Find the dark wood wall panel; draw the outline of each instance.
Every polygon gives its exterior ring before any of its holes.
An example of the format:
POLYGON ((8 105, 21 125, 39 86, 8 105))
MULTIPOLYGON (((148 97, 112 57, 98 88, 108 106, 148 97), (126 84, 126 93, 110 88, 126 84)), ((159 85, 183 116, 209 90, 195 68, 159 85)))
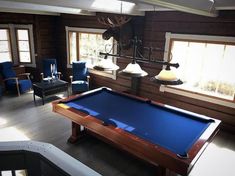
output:
POLYGON ((26 71, 31 73, 37 82, 40 78, 40 73, 42 69, 42 65, 41 63, 43 58, 48 58, 50 57, 55 58, 57 57, 56 46, 56 35, 55 31, 56 27, 55 25, 56 19, 58 17, 43 15, 22 14, 10 13, 0 13, 0 24, 32 24, 33 26, 34 39, 35 53, 37 54, 36 59, 35 57, 36 61, 37 68, 26 67, 26 71))
MULTIPOLYGON (((145 17, 134 17, 132 23, 135 29, 135 32, 143 41, 144 46, 158 47, 164 50, 165 46, 165 33, 168 32, 186 34, 218 35, 225 36, 235 36, 235 11, 221 11, 218 18, 213 18, 179 12, 169 11, 171 12, 146 12, 145 17)), ((66 39, 65 26, 74 27, 97 28, 108 28, 98 23, 96 16, 89 16, 69 15, 63 14, 59 16, 32 15, 7 13, 0 13, 0 23, 30 24, 34 24, 34 34, 35 50, 38 56, 36 57, 37 69, 26 68, 26 70, 31 72, 38 78, 42 67, 41 63, 43 58, 53 57, 57 58, 59 69, 64 76, 63 79, 69 80, 69 75, 71 75, 71 69, 67 69, 67 60, 66 39)), ((149 81, 150 77, 158 74, 162 66, 150 64, 141 64, 142 68, 148 72, 150 76, 140 79, 139 95, 157 101, 181 108, 198 113, 214 117, 223 121, 223 127, 234 132, 235 132, 235 110, 231 108, 225 107, 218 105, 177 95, 170 93, 164 93, 159 91, 159 86, 149 81)), ((116 80, 92 74, 91 77, 91 83, 92 87, 106 86, 121 91, 130 91, 131 83, 131 79, 118 75, 116 80)), ((131 61, 124 59, 118 59, 118 64, 122 69, 131 61)), ((153 54, 154 58, 161 60, 163 59, 163 51, 158 51, 153 54)), ((125 52, 131 54, 131 50, 125 52)), ((143 50, 144 55, 147 53, 143 50)))
POLYGON ((34 20, 35 18, 35 39, 36 37, 35 41, 37 50, 36 54, 37 52, 36 62, 37 66, 36 70, 34 69, 29 70, 32 72, 34 72, 35 77, 36 76, 34 80, 37 81, 41 80, 40 79, 40 73, 42 70, 42 59, 47 58, 57 58, 56 45, 56 18, 58 17, 51 16, 39 15, 35 15, 34 20))
MULTIPOLYGON (((66 26, 71 27, 91 28, 103 29, 107 29, 107 26, 100 24, 97 19, 97 16, 87 16, 73 15, 63 14, 58 18, 57 19, 57 31, 58 35, 57 37, 58 41, 57 46, 57 50, 59 54, 59 58, 60 62, 59 64, 62 71, 65 79, 69 80, 69 75, 71 75, 71 69, 67 69, 65 66, 67 65, 67 58, 66 39, 66 33, 65 28, 66 26)), ((141 38, 143 34, 141 33, 143 28, 141 25, 143 24, 143 17, 134 17, 133 25, 136 26, 140 26, 142 27, 137 27, 135 31, 141 38)), ((98 13, 97 15, 102 15, 102 13, 98 13)), ((108 81, 110 80, 109 78, 108 81)))
POLYGON ((69 79, 69 75, 71 75, 71 69, 67 69, 67 58, 66 39, 66 32, 65 28, 66 26, 71 27, 75 27, 92 28, 96 28, 103 29, 107 28, 103 25, 99 24, 95 16, 86 16, 74 15, 62 14, 59 19, 58 17, 56 22, 57 28, 57 51, 59 55, 59 60, 60 62, 58 63, 63 75, 64 79, 69 79))
MULTIPOLYGON (((150 12, 146 13, 145 19, 144 38, 144 43, 146 46, 150 45, 154 45, 158 47, 165 48, 165 33, 168 32, 186 34, 216 35, 227 36, 235 36, 235 11, 229 11, 225 12, 221 11, 219 18, 212 18, 178 12, 150 12)), ((211 103, 206 102, 170 93, 164 93, 160 92, 157 85, 155 89, 152 84, 144 81, 144 84, 141 84, 140 89, 140 95, 168 104, 198 113, 213 117, 219 119, 223 120, 223 127, 230 130, 235 131, 235 110, 231 108, 225 107, 211 103)), ((156 72, 160 72, 157 69, 156 72)))
POLYGON ((7 13, 1 13, 0 11, 0 24, 33 24, 34 22, 34 16, 32 15, 27 14, 23 14, 7 13))
MULTIPOLYGON (((144 46, 157 47, 163 49, 165 48, 165 33, 168 32, 186 34, 216 35, 227 36, 235 36, 235 11, 220 12, 220 16, 217 18, 206 17, 179 12, 170 11, 172 12, 147 12, 145 16, 141 18, 138 22, 139 23, 138 30, 142 29, 142 37, 144 46)), ((141 64, 142 68, 148 72, 149 76, 140 79, 139 95, 145 97, 164 103, 184 109, 223 120, 223 128, 235 132, 235 110, 231 108, 225 107, 211 103, 205 102, 200 100, 196 100, 191 98, 164 92, 165 93, 159 91, 159 86, 149 81, 150 77, 158 74, 162 66, 150 64, 141 64)), ((62 65, 67 64, 66 59, 66 49, 65 26, 76 27, 101 28, 106 28, 97 22, 96 17, 84 16, 64 15, 57 19, 59 20, 60 28, 59 47, 58 51, 60 51, 60 60, 62 65)), ((131 79, 118 75, 116 80, 92 74, 91 77, 91 84, 93 87, 106 86, 121 91, 130 91, 131 83, 131 79)), ((124 59, 118 59, 118 65, 123 68, 131 61, 124 59)), ((153 57, 162 61, 164 52, 158 52, 153 53, 153 57)), ((66 68, 64 71, 70 74, 72 70, 66 71, 66 68)), ((142 51, 144 55, 147 52, 142 51)), ((68 75, 66 75, 67 79, 68 75)))

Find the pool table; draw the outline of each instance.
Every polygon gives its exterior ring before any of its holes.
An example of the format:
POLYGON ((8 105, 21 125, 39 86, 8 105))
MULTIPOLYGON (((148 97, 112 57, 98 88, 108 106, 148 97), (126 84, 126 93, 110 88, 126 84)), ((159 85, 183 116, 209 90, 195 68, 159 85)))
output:
POLYGON ((158 175, 166 175, 172 172, 183 175, 188 175, 190 171, 208 144, 218 131, 221 121, 208 117, 163 104, 143 98, 115 91, 108 88, 103 87, 64 99, 53 102, 53 111, 63 115, 72 121, 72 134, 68 142, 76 142, 82 135, 89 133, 109 143, 113 144, 117 147, 132 154, 137 157, 157 166, 158 175))

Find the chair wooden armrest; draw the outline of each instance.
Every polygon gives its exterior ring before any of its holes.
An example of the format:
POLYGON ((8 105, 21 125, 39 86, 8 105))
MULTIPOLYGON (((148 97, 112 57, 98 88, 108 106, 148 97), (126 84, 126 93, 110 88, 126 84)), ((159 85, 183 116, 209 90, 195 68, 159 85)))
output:
POLYGON ((42 81, 44 78, 44 73, 40 73, 42 81))
POLYGON ((7 78, 2 81, 6 81, 11 80, 16 80, 18 83, 18 78, 16 77, 9 77, 11 78, 7 78))
POLYGON ((30 73, 22 73, 16 76, 27 76, 28 79, 30 79, 30 73))
MULTIPOLYGON (((73 78, 73 76, 71 75, 69 77, 72 84, 73 78)), ((88 84, 89 83, 90 77, 88 74, 87 79, 88 84)))
POLYGON ((88 90, 90 86, 89 80, 90 82, 90 76, 88 74, 87 78, 88 86, 88 90))
POLYGON ((61 79, 62 73, 61 72, 57 72, 59 79, 61 79))
POLYGON ((27 76, 31 74, 29 73, 22 73, 18 75, 27 75, 27 76))
POLYGON ((16 82, 16 86, 18 94, 19 97, 20 95, 19 82, 17 77, 9 77, 11 78, 7 78, 2 81, 13 80, 17 81, 16 82))
POLYGON ((72 85, 73 77, 72 75, 71 75, 69 76, 70 80, 70 81, 72 85))
POLYGON ((89 84, 90 77, 88 74, 87 79, 87 80, 89 84))

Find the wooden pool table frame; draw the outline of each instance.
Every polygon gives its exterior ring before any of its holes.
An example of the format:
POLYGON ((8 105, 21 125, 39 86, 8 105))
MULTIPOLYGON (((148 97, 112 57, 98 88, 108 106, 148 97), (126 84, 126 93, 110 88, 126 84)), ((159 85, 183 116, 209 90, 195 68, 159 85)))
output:
MULTIPOLYGON (((113 144, 117 147, 132 154, 137 157, 146 161, 158 167, 157 171, 159 175, 168 175, 172 171, 179 174, 184 175, 188 175, 190 171, 194 165, 209 143, 218 132, 221 121, 214 119, 212 119, 216 122, 210 124, 210 125, 193 145, 188 154, 188 158, 180 158, 174 153, 158 145, 153 144, 114 126, 110 125, 104 125, 103 121, 72 108, 64 106, 61 103, 78 98, 79 97, 93 92, 98 89, 77 95, 61 100, 54 101, 52 104, 53 106, 53 111, 62 115, 72 120, 72 134, 68 141, 72 143, 76 142, 81 136, 88 132, 93 135, 109 143, 113 144), (85 127, 85 130, 81 130, 81 126, 85 127)), ((148 99, 135 96, 124 93, 118 92, 117 93, 124 96, 130 96, 136 99, 147 101, 148 99)), ((151 100, 151 103, 163 106, 165 105, 163 104, 152 101, 151 100)))

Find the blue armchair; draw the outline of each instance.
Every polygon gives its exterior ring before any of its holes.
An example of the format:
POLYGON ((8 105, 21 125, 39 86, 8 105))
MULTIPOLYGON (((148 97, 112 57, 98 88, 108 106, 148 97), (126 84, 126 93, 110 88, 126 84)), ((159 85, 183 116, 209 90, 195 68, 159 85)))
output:
POLYGON ((29 76, 31 75, 29 73, 25 73, 19 74, 17 78, 17 76, 15 72, 12 68, 13 66, 12 62, 4 62, 0 64, 0 68, 2 76, 4 80, 6 90, 13 91, 17 91, 17 92, 20 97, 20 94, 25 92, 31 89, 32 87, 32 83, 29 76), (26 79, 19 79, 18 77, 23 77, 23 76, 28 78, 26 79))
POLYGON ((56 78, 60 79, 61 75, 61 72, 58 72, 57 69, 57 64, 56 59, 43 59, 43 73, 41 73, 42 79, 43 80, 47 78, 52 78, 52 76, 56 77, 56 78))
POLYGON ((70 76, 72 88, 72 92, 73 94, 75 93, 84 92, 89 90, 89 75, 88 68, 86 66, 86 62, 82 61, 77 61, 79 62, 73 62, 72 69, 72 76, 70 76))

